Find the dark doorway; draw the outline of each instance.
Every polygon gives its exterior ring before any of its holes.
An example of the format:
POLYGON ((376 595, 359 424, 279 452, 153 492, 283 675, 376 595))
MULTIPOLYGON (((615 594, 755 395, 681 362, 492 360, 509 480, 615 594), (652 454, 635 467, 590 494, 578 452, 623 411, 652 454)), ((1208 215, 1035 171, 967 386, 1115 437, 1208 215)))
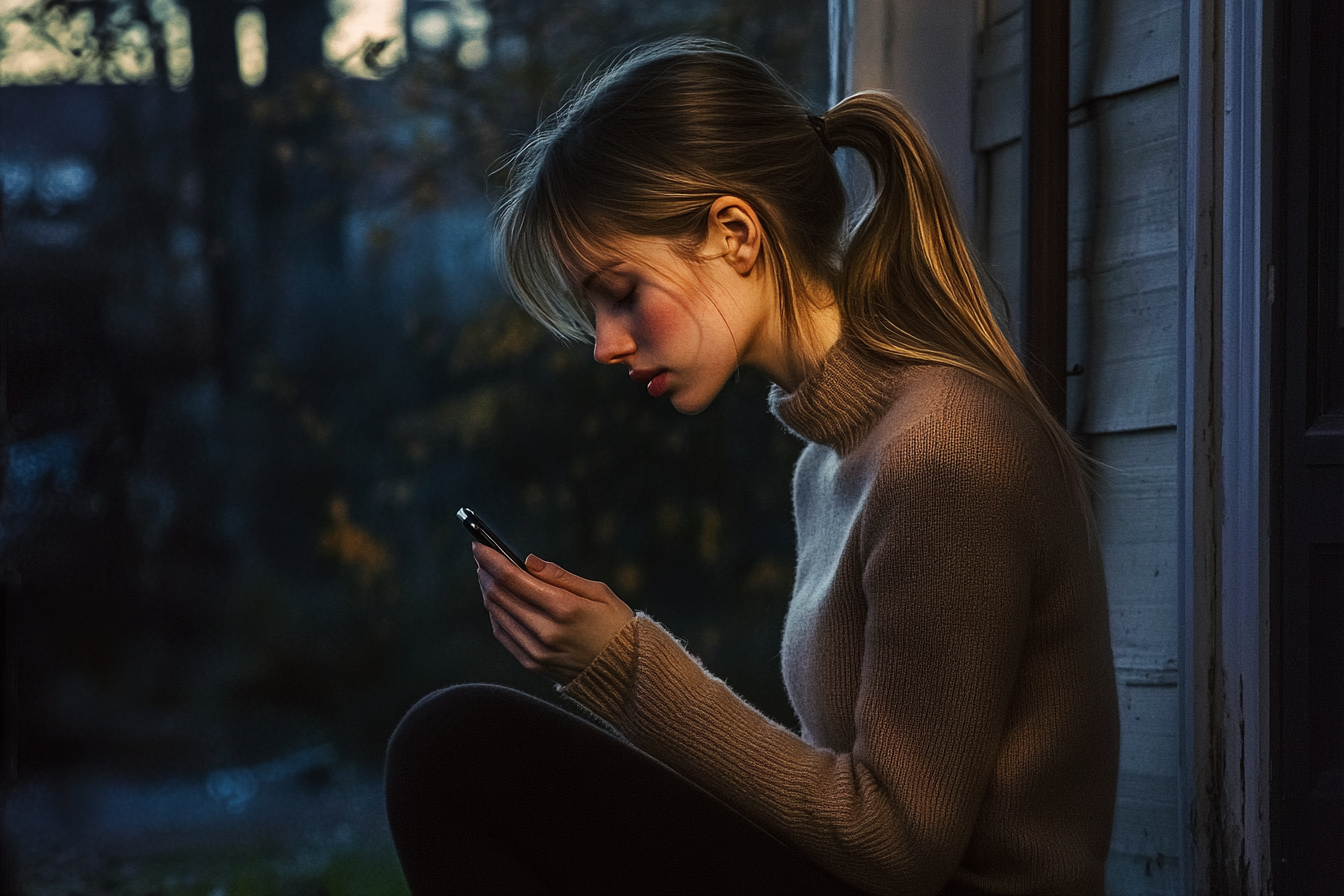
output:
POLYGON ((1333 892, 1344 878, 1344 280, 1341 269, 1344 141, 1341 137, 1344 73, 1338 48, 1344 17, 1336 0, 1283 0, 1278 7, 1276 102, 1277 213, 1274 394, 1277 458, 1282 487, 1275 491, 1280 536, 1277 541, 1276 702, 1278 708, 1275 745, 1274 892, 1285 895, 1333 892))

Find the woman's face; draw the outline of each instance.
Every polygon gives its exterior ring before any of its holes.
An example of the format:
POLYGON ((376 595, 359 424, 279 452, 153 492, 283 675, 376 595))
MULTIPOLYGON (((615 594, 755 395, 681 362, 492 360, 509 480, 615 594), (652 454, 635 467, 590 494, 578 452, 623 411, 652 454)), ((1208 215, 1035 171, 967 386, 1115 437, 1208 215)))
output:
POLYGON ((593 357, 601 363, 627 365, 632 379, 645 384, 651 397, 668 396, 673 406, 684 414, 696 414, 708 406, 740 364, 748 360, 771 314, 758 276, 740 274, 725 257, 711 256, 688 259, 667 239, 641 238, 624 241, 616 255, 587 275, 582 286, 594 309, 596 334, 593 357))

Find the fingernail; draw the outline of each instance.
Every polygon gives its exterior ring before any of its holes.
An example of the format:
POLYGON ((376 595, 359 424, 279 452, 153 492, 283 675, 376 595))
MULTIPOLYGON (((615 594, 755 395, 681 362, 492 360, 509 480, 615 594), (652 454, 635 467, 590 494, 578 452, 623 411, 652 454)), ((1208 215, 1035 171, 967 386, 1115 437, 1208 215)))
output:
POLYGON ((525 565, 529 570, 536 571, 540 571, 545 567, 546 563, 534 554, 529 554, 525 561, 525 565))

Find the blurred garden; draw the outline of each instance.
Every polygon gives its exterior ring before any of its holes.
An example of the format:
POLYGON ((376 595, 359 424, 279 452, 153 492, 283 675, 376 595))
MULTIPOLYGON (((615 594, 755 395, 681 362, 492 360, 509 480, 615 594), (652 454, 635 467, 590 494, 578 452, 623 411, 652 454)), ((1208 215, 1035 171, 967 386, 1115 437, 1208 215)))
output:
POLYGON ((792 580, 791 466, 800 446, 766 410, 766 382, 745 371, 702 416, 683 418, 614 369, 592 363, 590 346, 561 346, 510 304, 493 274, 487 214, 507 175, 506 158, 578 77, 625 46, 677 33, 722 37, 770 61, 820 109, 827 87, 826 2, 813 0, 0 0, 0 338, 2 342, 0 566, 4 590, 5 893, 404 893, 381 813, 381 751, 398 719, 423 694, 458 681, 495 680, 558 701, 551 684, 524 673, 490 635, 457 507, 473 506, 517 546, 609 583, 630 604, 655 616, 752 703, 792 725, 778 666, 780 628, 792 580))

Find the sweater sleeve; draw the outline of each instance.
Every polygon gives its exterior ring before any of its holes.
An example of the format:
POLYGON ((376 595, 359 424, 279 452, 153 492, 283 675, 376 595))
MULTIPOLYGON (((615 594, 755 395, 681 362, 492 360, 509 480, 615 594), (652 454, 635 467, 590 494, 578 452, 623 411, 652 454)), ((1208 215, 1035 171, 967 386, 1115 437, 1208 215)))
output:
POLYGON ((843 879, 867 891, 917 894, 938 892, 953 874, 975 827, 1001 741, 1029 612, 1030 573, 1022 533, 1022 463, 1000 451, 950 444, 941 435, 884 456, 850 540, 863 590, 862 656, 852 749, 841 753, 814 745, 760 714, 709 673, 654 621, 640 614, 564 692, 613 725, 635 745, 697 782, 843 879))

